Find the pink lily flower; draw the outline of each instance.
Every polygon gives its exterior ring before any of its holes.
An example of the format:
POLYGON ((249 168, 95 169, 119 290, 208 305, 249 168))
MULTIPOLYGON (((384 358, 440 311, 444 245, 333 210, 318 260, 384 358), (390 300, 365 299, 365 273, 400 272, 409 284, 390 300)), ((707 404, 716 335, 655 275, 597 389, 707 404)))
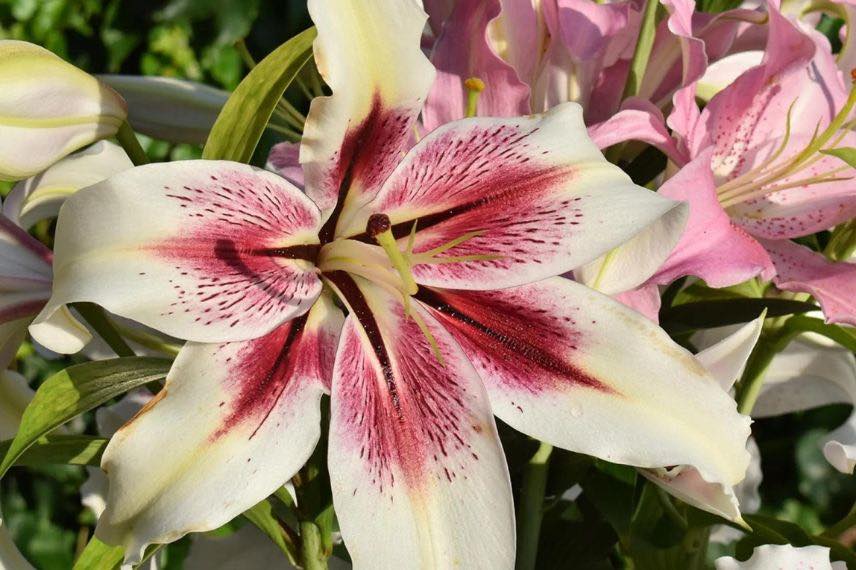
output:
MULTIPOLYGON (((845 126, 856 98, 848 91, 825 39, 812 30, 804 31, 770 5, 768 43, 763 59, 714 96, 701 113, 695 105, 692 86, 675 95, 675 109, 669 119, 679 146, 692 160, 659 189, 661 195, 690 202, 690 218, 685 233, 665 264, 643 287, 667 283, 683 275, 697 275, 714 287, 731 285, 756 276, 771 279, 785 290, 809 292, 819 300, 829 321, 856 324, 856 302, 851 294, 856 273, 850 263, 832 264, 816 253, 787 240, 830 228, 856 216, 856 171, 841 160, 819 151, 854 145, 854 136, 845 126)), ((649 298, 645 292, 639 292, 638 302, 649 298)))
POLYGON ((744 478, 748 421, 702 366, 655 325, 607 297, 558 276, 602 255, 680 206, 635 185, 588 140, 578 104, 561 105, 540 116, 509 119, 474 118, 445 124, 405 152, 435 72, 418 45, 427 17, 415 3, 389 0, 310 0, 309 9, 318 30, 314 57, 334 95, 313 100, 300 150, 306 193, 272 173, 224 161, 187 161, 138 167, 76 194, 64 205, 58 224, 54 292, 39 321, 67 302, 91 300, 116 313, 188 341, 178 356, 160 395, 113 437, 102 461, 111 486, 97 533, 105 542, 125 545, 128 562, 138 561, 147 545, 220 526, 274 492, 302 467, 320 438, 319 398, 330 393, 329 468, 337 519, 355 566, 363 568, 460 567, 512 568, 514 560, 514 512, 509 478, 493 414, 520 431, 558 446, 641 468, 691 465, 705 481, 731 486, 744 478))

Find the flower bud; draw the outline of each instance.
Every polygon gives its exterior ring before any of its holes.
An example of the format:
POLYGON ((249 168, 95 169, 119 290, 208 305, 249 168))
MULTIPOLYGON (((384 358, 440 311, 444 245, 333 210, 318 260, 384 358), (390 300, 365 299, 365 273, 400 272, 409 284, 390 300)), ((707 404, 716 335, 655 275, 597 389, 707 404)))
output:
POLYGON ((90 75, 63 60, 44 48, 22 41, 0 40, 0 180, 17 180, 37 174, 68 154, 98 140, 115 135, 127 115, 125 103, 117 93, 90 75))
POLYGON ((176 143, 201 144, 205 142, 216 119, 229 96, 228 92, 195 82, 170 78, 122 75, 104 75, 99 78, 118 91, 128 103, 130 125, 138 132, 154 138, 176 143))

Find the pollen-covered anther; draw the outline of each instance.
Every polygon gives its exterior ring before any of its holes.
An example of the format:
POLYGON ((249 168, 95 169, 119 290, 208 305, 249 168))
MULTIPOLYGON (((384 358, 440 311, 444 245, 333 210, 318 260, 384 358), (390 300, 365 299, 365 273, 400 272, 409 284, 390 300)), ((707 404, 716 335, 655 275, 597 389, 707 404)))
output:
POLYGON ((389 217, 385 214, 377 213, 371 215, 367 221, 366 232, 370 238, 374 238, 380 234, 390 230, 391 228, 391 223, 389 217))

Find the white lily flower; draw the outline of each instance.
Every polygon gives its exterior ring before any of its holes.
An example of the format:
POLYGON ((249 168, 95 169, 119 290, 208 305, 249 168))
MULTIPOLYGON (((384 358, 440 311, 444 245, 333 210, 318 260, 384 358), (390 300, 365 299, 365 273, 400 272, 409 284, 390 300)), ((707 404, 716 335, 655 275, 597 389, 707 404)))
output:
MULTIPOLYGON (((23 377, 13 371, 5 370, 0 373, 0 441, 11 439, 16 434, 24 410, 33 396, 33 392, 23 377)), ((15 545, 4 522, 2 512, 0 512, 0 569, 17 570, 28 570, 32 568, 15 545)))
POLYGON ((419 47, 426 16, 417 2, 390 0, 311 0, 308 7, 318 30, 314 59, 334 95, 312 101, 300 152, 305 174, 305 193, 273 173, 226 161, 186 161, 137 167, 75 194, 62 208, 58 224, 55 292, 39 321, 69 302, 92 301, 115 313, 186 340, 159 398, 113 436, 102 461, 110 479, 108 501, 96 533, 104 542, 124 545, 128 562, 138 561, 147 545, 218 527, 278 489, 307 461, 319 439, 319 400, 330 392, 329 467, 334 504, 345 543, 357 567, 513 567, 515 554, 512 490, 493 415, 526 434, 559 447, 642 468, 690 464, 708 481, 732 486, 744 479, 749 421, 701 364, 650 321, 603 295, 561 277, 632 238, 681 205, 637 186, 604 158, 588 137, 579 105, 567 103, 538 116, 499 119, 471 118, 443 125, 413 145, 412 132, 435 72, 419 47))
POLYGON ((125 104, 121 97, 111 88, 47 50, 31 43, 13 40, 0 40, 0 180, 18 180, 37 174, 68 154, 94 142, 115 135, 126 116, 125 104))
POLYGON ((715 570, 774 570, 779 569, 786 570, 847 570, 845 562, 830 562, 830 548, 818 546, 794 547, 790 545, 779 545, 767 544, 755 548, 752 557, 745 562, 741 562, 732 557, 720 557, 715 562, 715 570))
POLYGON ((42 173, 17 183, 3 204, 3 213, 23 228, 29 228, 39 220, 56 217, 62 204, 66 198, 80 189, 97 183, 119 172, 132 168, 133 164, 120 146, 108 141, 101 141, 83 150, 73 154, 55 163, 42 173))
POLYGON ((193 81, 163 77, 120 75, 99 75, 100 79, 118 91, 128 104, 128 120, 134 130, 151 137, 172 142, 200 144, 205 142, 212 126, 229 96, 229 92, 193 81))

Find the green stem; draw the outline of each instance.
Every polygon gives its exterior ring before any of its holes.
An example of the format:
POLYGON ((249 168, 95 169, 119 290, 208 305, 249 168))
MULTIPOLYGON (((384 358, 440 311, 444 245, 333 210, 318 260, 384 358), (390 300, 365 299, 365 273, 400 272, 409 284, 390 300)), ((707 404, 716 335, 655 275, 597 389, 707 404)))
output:
POLYGON ((301 565, 304 570, 327 570, 328 566, 326 557, 323 552, 323 543, 319 527, 310 521, 305 521, 300 523, 301 551, 301 565))
POLYGON ((542 442, 536 452, 529 461, 524 472, 519 516, 517 570, 533 570, 536 564, 538 545, 544 509, 544 497, 549 467, 549 460, 553 449, 551 445, 542 442))
POLYGON ((833 261, 848 261, 856 249, 856 220, 851 220, 838 226, 834 229, 827 245, 824 249, 824 254, 833 261))
POLYGON ((99 336, 104 340, 117 356, 122 357, 135 356, 134 352, 128 345, 117 330, 110 321, 102 308, 92 303, 81 302, 74 305, 76 310, 99 336))
POLYGON ((796 333, 784 324, 773 329, 763 331, 750 357, 737 389, 738 412, 749 416, 753 408, 762 388, 766 372, 774 357, 780 352, 785 349, 796 333))
POLYGON ((637 95, 641 86, 653 46, 656 30, 656 18, 660 0, 647 0, 642 17, 642 22, 637 42, 631 62, 627 80, 622 99, 637 95))
POLYGON ((856 525, 856 503, 855 503, 848 514, 843 519, 826 529, 820 536, 836 539, 843 533, 856 525))
POLYGON ((141 146, 133 130, 126 120, 120 127, 116 135, 116 139, 123 148, 135 166, 145 165, 149 163, 148 156, 141 146))

